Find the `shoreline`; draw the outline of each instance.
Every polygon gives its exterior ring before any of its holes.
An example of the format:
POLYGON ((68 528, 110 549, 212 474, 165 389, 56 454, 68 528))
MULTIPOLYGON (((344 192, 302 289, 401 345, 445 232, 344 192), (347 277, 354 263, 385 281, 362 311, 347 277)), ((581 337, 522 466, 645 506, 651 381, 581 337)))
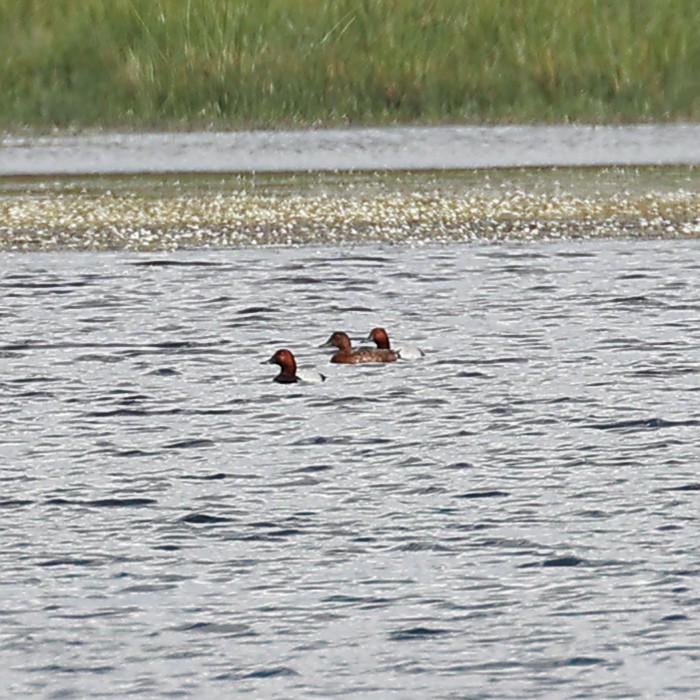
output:
POLYGON ((410 172, 214 175, 176 175, 0 178, 0 251, 169 251, 184 249, 322 245, 336 247, 370 243, 410 245, 468 243, 526 242, 602 238, 700 239, 700 171, 693 166, 671 168, 533 169, 410 172))

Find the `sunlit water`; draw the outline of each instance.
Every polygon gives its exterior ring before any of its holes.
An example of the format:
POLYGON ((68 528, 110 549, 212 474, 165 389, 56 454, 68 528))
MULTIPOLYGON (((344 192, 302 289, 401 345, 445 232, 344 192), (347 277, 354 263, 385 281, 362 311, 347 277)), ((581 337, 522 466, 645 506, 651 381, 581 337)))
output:
POLYGON ((301 130, 174 133, 97 133, 92 135, 0 136, 0 175, 196 172, 277 172, 302 171, 435 169, 545 166, 700 165, 700 124, 681 123, 608 126, 571 125, 449 126, 301 130))
POLYGON ((621 242, 235 250, 167 254, 0 254, 0 459, 1 463, 0 692, 1 697, 258 697, 469 698, 696 698, 700 687, 700 245, 697 241, 621 242), (375 366, 334 366, 318 346, 336 328, 360 338, 377 325, 427 351, 423 360, 375 366), (260 363, 284 345, 329 376, 324 385, 278 385, 270 381, 278 368, 260 363))

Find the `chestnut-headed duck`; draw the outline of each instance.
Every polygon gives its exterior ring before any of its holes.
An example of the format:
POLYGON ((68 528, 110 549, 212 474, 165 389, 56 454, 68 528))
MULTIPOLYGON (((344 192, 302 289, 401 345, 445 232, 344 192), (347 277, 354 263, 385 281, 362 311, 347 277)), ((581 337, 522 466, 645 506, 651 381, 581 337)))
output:
MULTIPOLYGON (((378 349, 392 350, 388 335, 385 329, 380 327, 374 327, 371 331, 366 340, 369 341, 374 341, 378 349)), ((415 346, 406 345, 399 348, 393 348, 394 351, 398 353, 401 359, 411 360, 418 359, 426 355, 421 349, 415 346)))
POLYGON ((392 350, 369 348, 360 348, 353 351, 349 336, 343 332, 334 332, 327 341, 320 347, 335 347, 339 349, 331 358, 331 363, 377 363, 392 362, 398 359, 400 355, 392 350))
POLYGON ((280 373, 272 380, 279 383, 294 383, 298 382, 311 383, 319 383, 325 381, 326 377, 322 374, 314 371, 297 369, 296 361, 294 356, 290 350, 286 349, 279 349, 270 359, 263 362, 262 364, 276 364, 281 368, 280 373))

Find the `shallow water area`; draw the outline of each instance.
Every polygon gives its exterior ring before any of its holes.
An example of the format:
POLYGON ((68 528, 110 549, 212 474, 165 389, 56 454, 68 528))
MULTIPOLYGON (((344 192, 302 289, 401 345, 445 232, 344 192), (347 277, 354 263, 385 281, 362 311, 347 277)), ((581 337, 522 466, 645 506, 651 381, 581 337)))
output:
POLYGON ((143 253, 0 253, 2 526, 1 695, 15 697, 254 697, 565 698, 696 697, 700 686, 699 515, 700 241, 680 239, 433 244, 241 248, 143 253), (415 343, 427 351, 424 359, 378 366, 333 366, 319 346, 333 330, 347 330, 358 341, 375 325, 384 325, 396 343, 415 343), (275 385, 275 367, 259 364, 282 346, 292 348, 302 366, 320 368, 329 378, 322 385, 275 385))
POLYGON ((149 251, 194 248, 255 247, 269 245, 355 245, 370 242, 410 244, 617 237, 640 238, 692 238, 700 236, 700 170, 693 166, 670 167, 560 168, 519 168, 487 170, 311 173, 123 175, 0 178, 0 250, 23 251, 80 250, 122 250, 149 251))

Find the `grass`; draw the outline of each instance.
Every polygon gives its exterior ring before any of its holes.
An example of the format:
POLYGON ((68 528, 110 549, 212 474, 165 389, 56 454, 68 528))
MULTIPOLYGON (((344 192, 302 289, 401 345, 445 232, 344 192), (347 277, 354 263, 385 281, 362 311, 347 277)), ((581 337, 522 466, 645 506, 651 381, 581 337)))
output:
POLYGON ((0 0, 0 45, 4 46, 0 76, 0 128, 218 128, 405 123, 565 121, 610 122, 693 120, 700 119, 700 4, 695 0, 614 0, 261 0, 0 0))

